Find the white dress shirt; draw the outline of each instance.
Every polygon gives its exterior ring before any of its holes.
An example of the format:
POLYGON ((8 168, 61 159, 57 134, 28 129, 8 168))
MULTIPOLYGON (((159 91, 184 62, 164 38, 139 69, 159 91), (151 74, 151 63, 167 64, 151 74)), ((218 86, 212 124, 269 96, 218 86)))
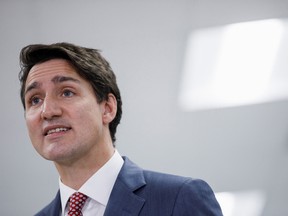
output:
MULTIPOLYGON (((82 209, 83 215, 88 216, 103 216, 111 193, 117 177, 124 162, 117 150, 116 149, 113 155, 106 164, 103 165, 94 175, 90 177, 78 191, 88 196, 88 198, 85 203, 82 209)), ((67 186, 62 183, 59 177, 59 183, 61 202, 62 209, 59 216, 67 216, 69 208, 68 201, 70 196, 77 191, 67 186)))

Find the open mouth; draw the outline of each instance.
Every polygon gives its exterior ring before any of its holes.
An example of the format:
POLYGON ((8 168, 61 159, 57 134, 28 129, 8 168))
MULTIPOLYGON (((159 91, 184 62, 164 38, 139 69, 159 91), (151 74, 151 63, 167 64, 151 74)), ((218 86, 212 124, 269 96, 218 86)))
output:
POLYGON ((56 128, 48 130, 45 134, 45 136, 56 133, 69 131, 71 128, 61 127, 57 128, 56 128))

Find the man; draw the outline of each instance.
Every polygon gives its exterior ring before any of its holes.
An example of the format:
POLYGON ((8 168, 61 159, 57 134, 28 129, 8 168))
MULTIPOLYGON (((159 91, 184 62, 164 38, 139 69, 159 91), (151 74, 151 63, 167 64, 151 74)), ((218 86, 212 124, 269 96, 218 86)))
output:
POLYGON ((21 98, 25 112, 25 118, 31 142, 38 153, 47 160, 53 161, 59 173, 59 190, 54 200, 35 215, 40 216, 92 215, 119 216, 140 215, 138 216, 197 216, 204 215, 211 216, 222 215, 221 210, 212 190, 205 181, 159 173, 141 169, 126 157, 121 157, 115 148, 115 134, 122 115, 122 102, 115 76, 108 62, 99 54, 98 50, 86 48, 67 43, 58 43, 49 45, 31 45, 23 48, 20 55, 21 69, 19 76, 21 87, 21 98))

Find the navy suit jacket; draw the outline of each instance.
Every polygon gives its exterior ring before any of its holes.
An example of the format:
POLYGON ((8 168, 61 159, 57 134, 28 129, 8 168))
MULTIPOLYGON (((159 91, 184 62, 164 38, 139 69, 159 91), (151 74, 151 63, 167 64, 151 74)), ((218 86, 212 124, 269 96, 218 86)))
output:
MULTIPOLYGON (((139 167, 129 160, 128 158, 124 157, 124 164, 117 178, 109 199, 104 216, 222 216, 221 209, 216 199, 212 190, 208 184, 202 180, 200 180, 160 173, 144 170, 139 167)), ((54 200, 42 210, 35 215, 37 216, 59 216, 61 207, 60 195, 59 190, 54 200)))

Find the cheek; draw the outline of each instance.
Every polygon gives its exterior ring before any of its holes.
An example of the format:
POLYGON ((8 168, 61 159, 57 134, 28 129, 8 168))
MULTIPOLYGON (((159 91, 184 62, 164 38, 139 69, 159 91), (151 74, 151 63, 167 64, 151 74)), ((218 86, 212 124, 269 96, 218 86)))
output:
POLYGON ((77 120, 78 126, 85 128, 84 133, 88 133, 92 131, 99 130, 99 126, 100 128, 102 124, 102 118, 101 111, 97 108, 100 108, 94 105, 92 106, 83 106, 77 110, 78 111, 74 113, 77 120))
POLYGON ((26 115, 25 118, 27 128, 29 132, 30 134, 30 132, 33 127, 33 122, 32 118, 28 115, 26 115))
POLYGON ((102 115, 101 107, 96 101, 96 99, 94 102, 94 98, 89 99, 91 100, 87 100, 79 106, 76 107, 78 107, 75 113, 74 113, 77 117, 78 118, 84 120, 84 118, 87 122, 94 121, 100 121, 101 123, 102 115))
POLYGON ((41 127, 40 126, 37 120, 37 115, 31 115, 30 113, 26 113, 28 114, 25 114, 25 118, 26 124, 29 134, 31 140, 34 141, 31 139, 39 133, 40 132, 38 132, 41 127))

